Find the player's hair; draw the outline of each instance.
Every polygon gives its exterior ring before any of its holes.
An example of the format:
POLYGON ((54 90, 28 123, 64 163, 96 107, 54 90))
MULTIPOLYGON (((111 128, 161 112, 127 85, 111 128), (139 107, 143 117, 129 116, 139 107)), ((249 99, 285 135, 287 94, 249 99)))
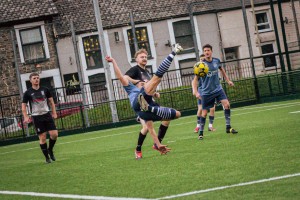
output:
POLYGON ((140 49, 135 53, 134 58, 137 58, 138 55, 144 53, 147 55, 148 55, 148 51, 147 53, 146 49, 140 49))
POLYGON ((202 48, 204 51, 204 48, 210 48, 212 51, 212 46, 209 44, 205 44, 202 48))
POLYGON ((200 57, 205 57, 205 55, 203 54, 201 54, 200 57))
POLYGON ((38 76, 40 75, 36 72, 34 72, 30 74, 29 79, 30 79, 34 76, 38 76))

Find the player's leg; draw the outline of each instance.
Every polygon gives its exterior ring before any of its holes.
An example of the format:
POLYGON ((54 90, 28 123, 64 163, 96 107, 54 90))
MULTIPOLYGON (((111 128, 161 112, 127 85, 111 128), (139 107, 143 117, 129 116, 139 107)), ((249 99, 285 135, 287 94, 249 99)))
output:
MULTIPOLYGON (((170 120, 165 120, 163 121, 162 121, 160 126, 158 130, 158 138, 161 143, 163 139, 164 138, 170 123, 170 120)), ((152 147, 153 149, 158 150, 157 146, 156 145, 155 143, 152 147)))
POLYGON ((58 137, 58 133, 54 120, 50 114, 51 113, 49 113, 45 115, 46 121, 46 129, 49 133, 50 137, 49 139, 49 143, 48 152, 50 157, 52 161, 55 161, 56 159, 54 155, 53 150, 54 147, 58 137))
POLYGON ((216 130, 213 126, 214 119, 215 117, 214 118, 215 114, 215 104, 214 107, 210 108, 209 119, 209 124, 208 131, 216 131, 216 130))
POLYGON ((200 126, 198 139, 201 140, 203 139, 204 127, 206 122, 206 118, 207 114, 210 109, 210 108, 214 107, 215 97, 211 95, 204 95, 201 97, 202 103, 202 115, 200 119, 200 126))
POLYGON ((51 163, 51 161, 48 154, 47 144, 46 137, 47 139, 46 134, 46 132, 42 132, 44 133, 38 133, 40 147, 42 152, 45 157, 46 161, 46 163, 51 163))
POLYGON ((200 120, 202 112, 202 106, 201 101, 202 100, 198 99, 198 103, 197 118, 197 124, 195 129, 194 130, 195 133, 198 133, 200 128, 200 120))
POLYGON ((200 124, 198 139, 201 140, 203 139, 204 129, 206 121, 206 118, 208 110, 203 108, 202 111, 202 113, 199 121, 200 123, 200 124))
POLYGON ((155 74, 144 86, 145 92, 149 95, 153 96, 156 91, 157 86, 158 86, 161 81, 161 79, 165 73, 166 72, 167 72, 172 62, 175 55, 179 52, 183 50, 181 46, 178 44, 176 44, 172 53, 167 56, 159 66, 155 74))
POLYGON ((231 115, 230 104, 223 90, 221 90, 219 96, 218 94, 217 100, 221 102, 224 110, 224 114, 226 123, 226 131, 227 133, 231 133, 235 134, 239 132, 237 131, 231 127, 231 115))
POLYGON ((142 119, 140 119, 140 122, 142 126, 142 128, 139 134, 137 145, 135 151, 136 160, 137 159, 141 159, 142 157, 142 146, 145 139, 148 131, 147 126, 144 120, 142 119))

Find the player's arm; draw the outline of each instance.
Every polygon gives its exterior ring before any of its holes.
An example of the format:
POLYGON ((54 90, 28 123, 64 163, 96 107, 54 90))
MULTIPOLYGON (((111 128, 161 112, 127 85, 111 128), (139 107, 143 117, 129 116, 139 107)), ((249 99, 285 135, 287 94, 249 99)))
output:
POLYGON ((128 86, 129 84, 129 80, 123 76, 123 75, 114 58, 110 57, 111 56, 106 56, 105 58, 107 62, 109 62, 113 64, 113 69, 114 67, 115 74, 117 78, 121 83, 124 86, 128 86))
POLYGON ((30 122, 30 118, 27 113, 27 103, 22 102, 21 106, 22 112, 24 119, 24 123, 29 123, 30 122))
POLYGON ((198 91, 198 79, 200 78, 195 75, 193 80, 192 81, 192 88, 193 94, 196 98, 200 98, 200 95, 198 91))
POLYGON ((128 75, 124 75, 124 77, 128 79, 129 81, 135 85, 139 83, 140 81, 141 83, 141 80, 133 79, 128 75))
POLYGON ((55 120, 57 117, 56 107, 54 102, 53 97, 49 97, 51 98, 48 98, 48 100, 50 104, 52 115, 52 116, 55 120))
POLYGON ((220 65, 219 69, 221 72, 221 73, 225 80, 228 84, 228 85, 233 86, 234 86, 234 83, 230 80, 223 67, 221 66, 220 65))

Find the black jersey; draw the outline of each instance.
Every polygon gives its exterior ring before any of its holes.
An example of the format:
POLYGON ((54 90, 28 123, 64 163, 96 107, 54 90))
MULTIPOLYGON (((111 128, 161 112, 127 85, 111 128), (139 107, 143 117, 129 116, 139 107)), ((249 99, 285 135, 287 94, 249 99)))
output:
POLYGON ((41 87, 37 90, 30 88, 24 93, 23 100, 22 102, 27 104, 29 102, 30 107, 32 116, 42 115, 47 113, 51 110, 49 110, 48 102, 48 98, 51 98, 52 96, 50 92, 47 88, 43 87, 41 87))
POLYGON ((130 68, 125 74, 126 75, 127 75, 131 78, 137 80, 139 80, 145 82, 150 80, 151 78, 151 76, 148 70, 142 68, 137 65, 135 66, 130 68))

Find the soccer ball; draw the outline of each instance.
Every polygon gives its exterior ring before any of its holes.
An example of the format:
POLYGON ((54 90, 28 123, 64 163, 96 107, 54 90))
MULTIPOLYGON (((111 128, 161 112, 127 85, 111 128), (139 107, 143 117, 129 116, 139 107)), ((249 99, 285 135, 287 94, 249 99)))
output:
POLYGON ((198 76, 202 77, 206 76, 209 70, 209 68, 206 63, 202 62, 197 62, 194 66, 194 74, 198 76))

